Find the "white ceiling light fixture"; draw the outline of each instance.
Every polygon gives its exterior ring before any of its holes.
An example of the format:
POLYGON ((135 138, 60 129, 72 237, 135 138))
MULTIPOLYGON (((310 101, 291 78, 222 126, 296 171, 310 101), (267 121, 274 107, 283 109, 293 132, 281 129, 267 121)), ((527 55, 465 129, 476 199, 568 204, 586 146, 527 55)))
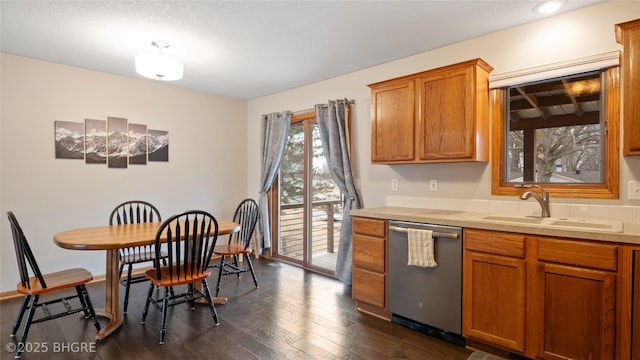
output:
POLYGON ((142 54, 135 57, 136 72, 141 75, 148 78, 165 81, 173 81, 181 79, 183 76, 183 63, 175 58, 162 54, 162 49, 169 47, 169 43, 159 40, 155 40, 150 44, 158 48, 159 52, 158 54, 142 54))
POLYGON ((556 12, 566 5, 566 0, 548 0, 542 2, 535 6, 533 10, 537 13, 546 15, 551 14, 556 12))

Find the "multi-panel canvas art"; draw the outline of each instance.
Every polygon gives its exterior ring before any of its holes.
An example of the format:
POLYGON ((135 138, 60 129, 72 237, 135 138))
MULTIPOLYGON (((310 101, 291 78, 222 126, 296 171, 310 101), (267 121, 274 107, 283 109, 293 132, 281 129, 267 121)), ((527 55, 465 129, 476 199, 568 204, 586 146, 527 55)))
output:
POLYGON ((84 160, 88 164, 107 164, 109 168, 126 168, 130 165, 145 165, 149 161, 168 161, 169 136, 168 131, 160 130, 148 130, 147 125, 139 124, 129 124, 127 118, 110 117, 106 120, 85 119, 84 123, 80 122, 54 121, 55 135, 55 158, 60 159, 75 159, 84 160))
POLYGON ((148 140, 147 127, 146 125, 136 124, 129 124, 129 149, 128 147, 129 164, 136 164, 143 165, 147 163, 148 140))
POLYGON ((85 155, 87 164, 107 164, 107 124, 105 120, 99 120, 85 119, 85 155))
POLYGON ((149 140, 149 149, 148 153, 149 161, 168 161, 169 142, 168 131, 156 130, 148 130, 149 140))
POLYGON ((126 118, 108 117, 107 123, 108 133, 108 138, 107 142, 108 148, 108 159, 107 163, 109 168, 127 168, 128 162, 128 143, 127 122, 126 118))
POLYGON ((55 121, 54 128, 55 126, 55 157, 63 159, 84 159, 84 131, 83 124, 81 123, 62 121, 55 121))

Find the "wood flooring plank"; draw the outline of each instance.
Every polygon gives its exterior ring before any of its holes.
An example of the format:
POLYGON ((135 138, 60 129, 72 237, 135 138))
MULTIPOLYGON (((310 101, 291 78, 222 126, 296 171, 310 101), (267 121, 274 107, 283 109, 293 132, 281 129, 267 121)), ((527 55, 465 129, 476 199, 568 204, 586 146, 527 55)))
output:
MULTIPOLYGON (((215 327, 207 305, 198 305, 192 311, 186 303, 170 308, 165 344, 158 345, 161 312, 151 307, 145 324, 140 323, 148 284, 132 284, 128 311, 123 327, 99 342, 94 339, 95 329, 90 320, 85 320, 81 314, 72 315, 32 326, 28 340, 48 343, 65 342, 95 343, 94 352, 68 352, 24 353, 22 360, 109 360, 113 359, 144 360, 175 358, 262 360, 361 360, 394 359, 465 360, 472 351, 357 311, 351 298, 351 288, 330 277, 305 271, 289 264, 262 258, 253 260, 260 287, 256 290, 250 275, 244 274, 239 280, 234 276, 223 276, 220 295, 228 297, 229 303, 217 306, 220 325, 215 327)), ((0 337, 9 343, 9 333, 22 298, 4 300, 0 302, 0 337)), ((89 284, 89 291, 95 307, 104 306, 104 283, 89 284)), ((13 358, 4 347, 0 353, 0 359, 13 358)), ((210 287, 215 286, 217 273, 209 279, 210 287)), ((125 291, 121 288, 121 307, 125 291)))

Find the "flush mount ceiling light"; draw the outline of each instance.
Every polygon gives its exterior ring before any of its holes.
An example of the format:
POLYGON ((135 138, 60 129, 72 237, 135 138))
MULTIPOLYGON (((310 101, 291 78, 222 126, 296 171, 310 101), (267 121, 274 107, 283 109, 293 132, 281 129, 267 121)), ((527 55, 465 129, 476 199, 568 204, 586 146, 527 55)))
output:
POLYGON ((537 13, 542 14, 549 14, 553 13, 557 11, 566 5, 566 0, 547 0, 549 1, 544 1, 535 6, 533 10, 537 13))
POLYGON ((155 40, 150 44, 158 48, 159 52, 158 54, 145 54, 137 55, 135 59, 136 72, 141 75, 148 78, 165 81, 172 81, 181 79, 183 76, 183 63, 172 57, 162 54, 162 49, 169 47, 169 43, 159 40, 155 40))

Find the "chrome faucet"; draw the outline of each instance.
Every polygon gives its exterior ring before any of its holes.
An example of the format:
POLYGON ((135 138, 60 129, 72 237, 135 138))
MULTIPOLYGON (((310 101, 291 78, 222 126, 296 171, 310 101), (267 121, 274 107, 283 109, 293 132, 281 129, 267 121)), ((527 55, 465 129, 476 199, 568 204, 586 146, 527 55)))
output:
POLYGON ((549 194, 548 192, 544 190, 541 186, 534 184, 520 184, 515 186, 518 188, 540 188, 540 195, 538 195, 533 191, 527 191, 521 194, 519 198, 522 200, 526 200, 532 197, 538 202, 541 207, 541 217, 550 217, 549 194))

